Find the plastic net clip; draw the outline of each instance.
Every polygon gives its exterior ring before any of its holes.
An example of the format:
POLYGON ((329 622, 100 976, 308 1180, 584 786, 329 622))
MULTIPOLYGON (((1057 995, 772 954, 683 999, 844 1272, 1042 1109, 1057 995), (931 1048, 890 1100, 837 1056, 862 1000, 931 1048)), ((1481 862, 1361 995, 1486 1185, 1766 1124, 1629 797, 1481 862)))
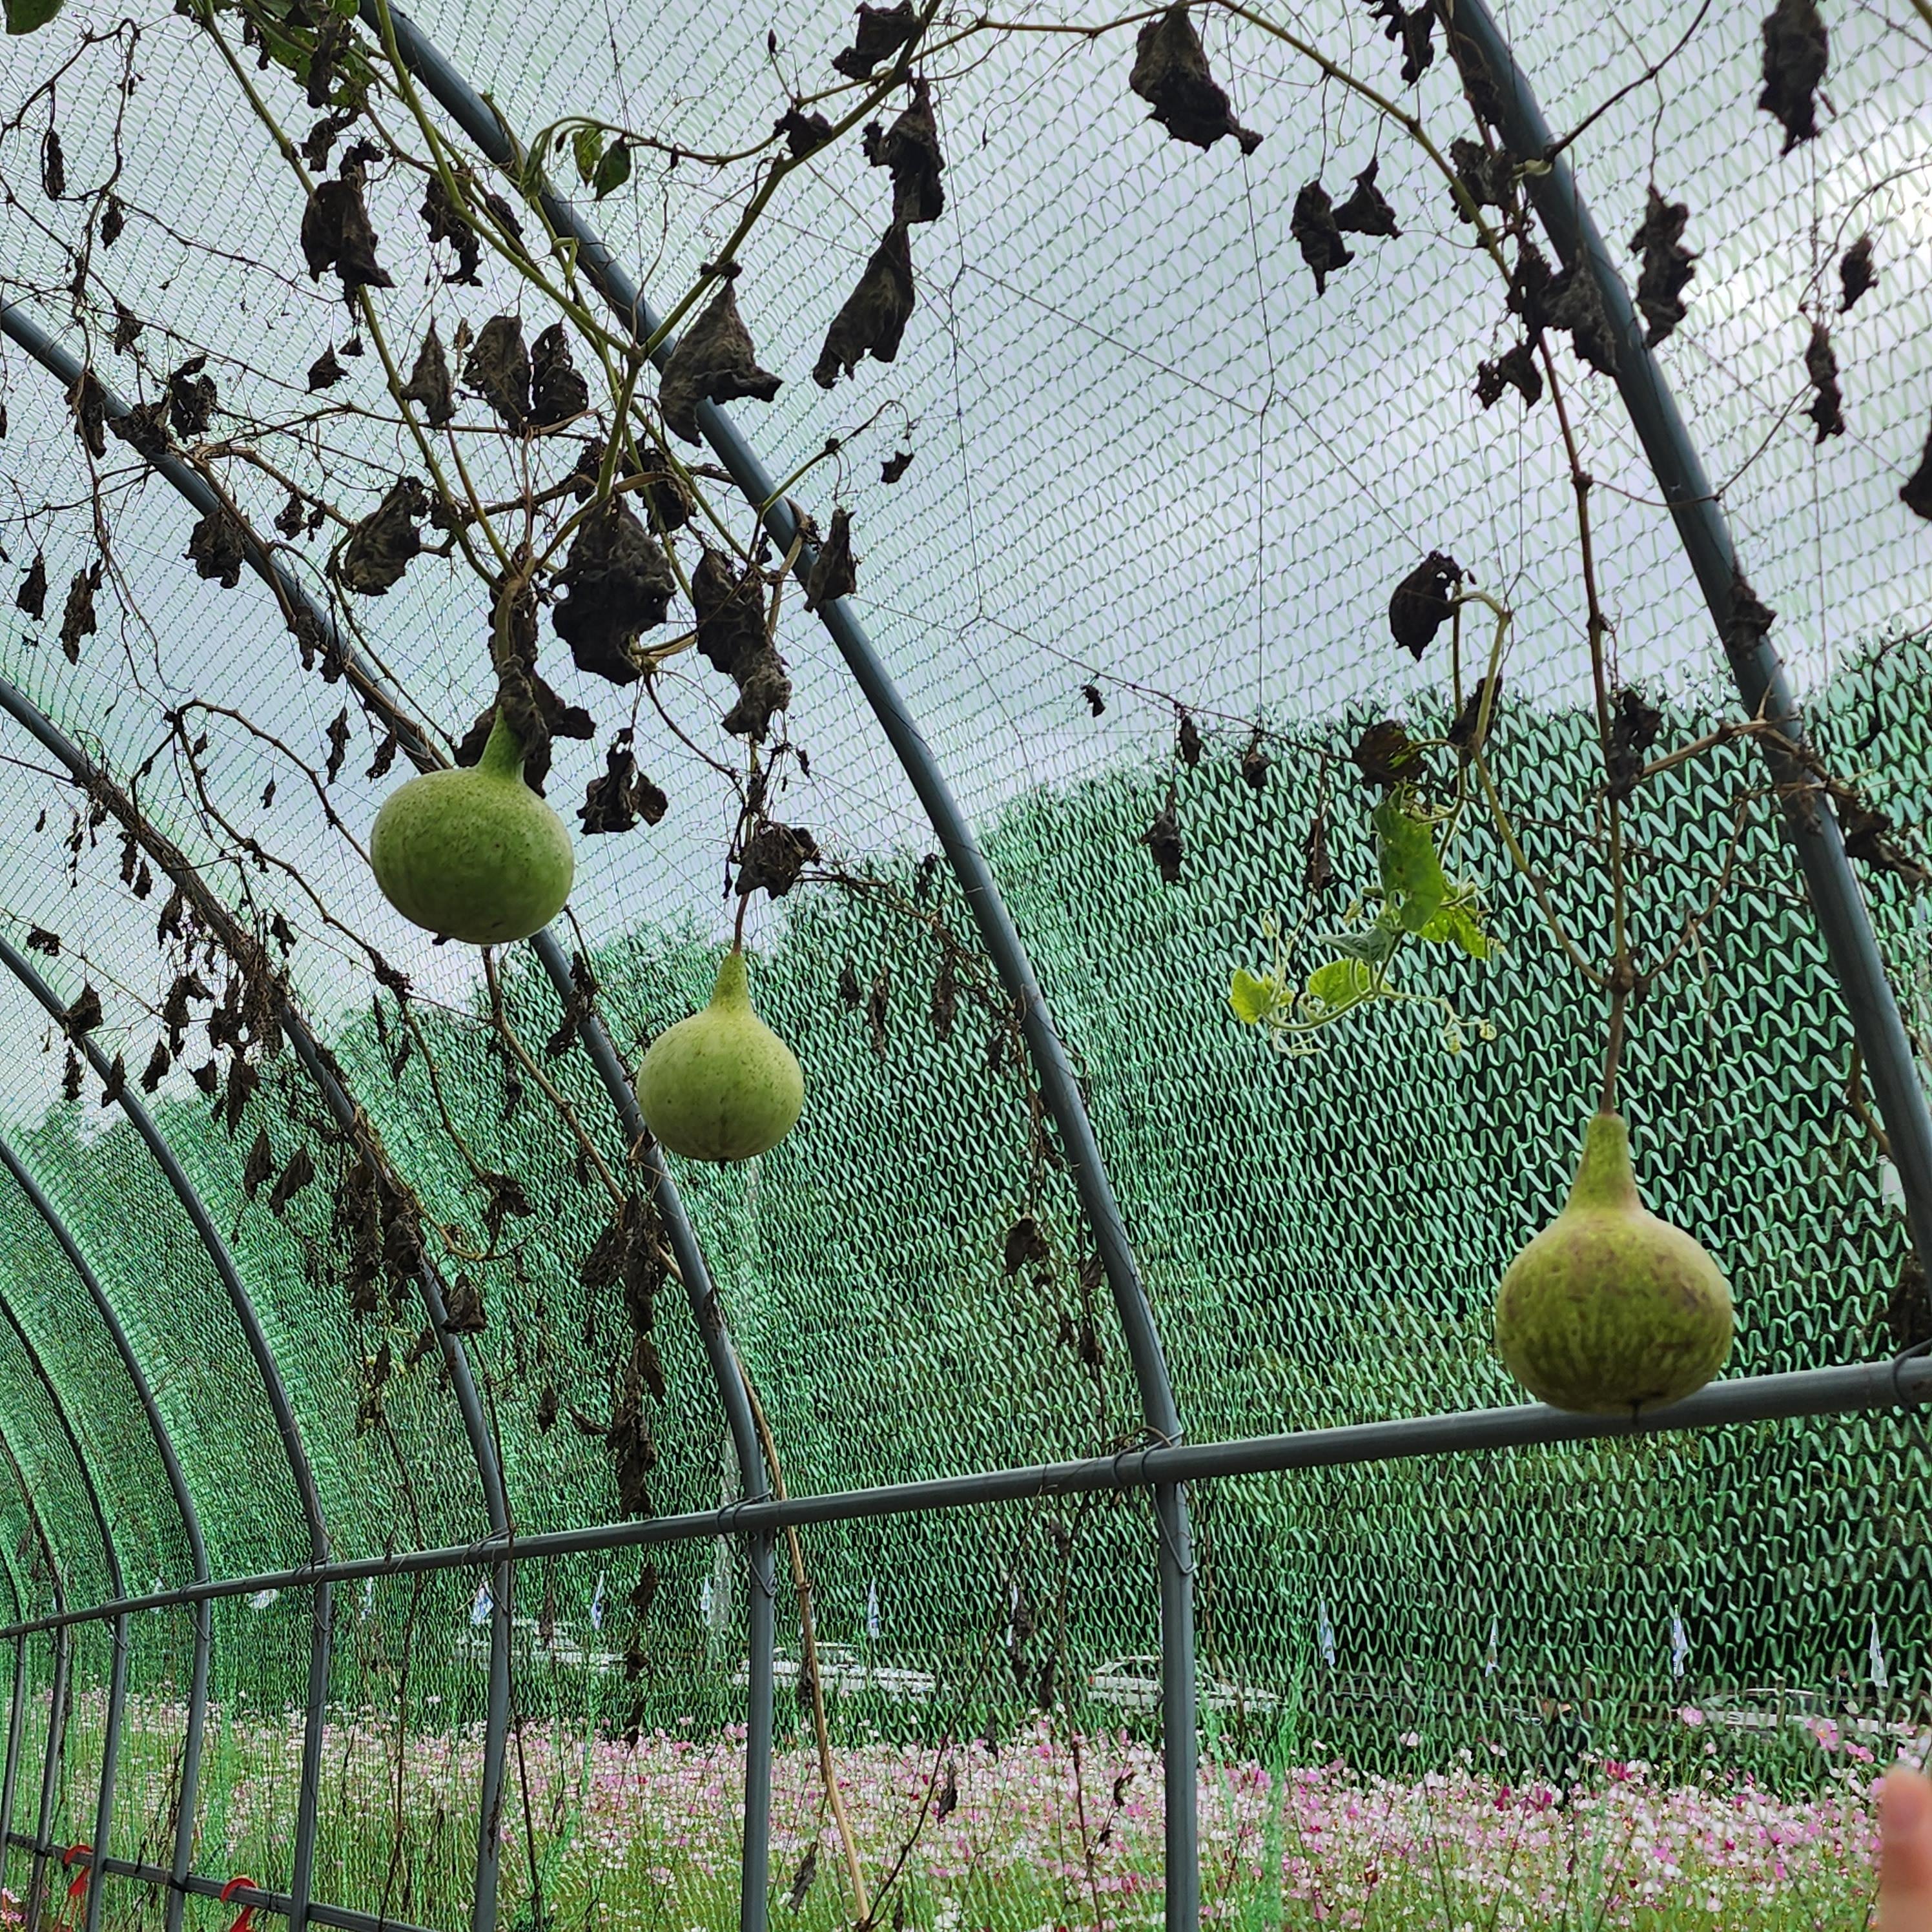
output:
MULTIPOLYGON (((225 1904, 232 1901, 234 1894, 241 1889, 255 1889, 253 1879, 242 1874, 233 1876, 226 1882, 218 1896, 220 1903, 225 1904)), ((228 1932, 252 1932, 254 1906, 252 1903, 243 1905, 228 1932)))

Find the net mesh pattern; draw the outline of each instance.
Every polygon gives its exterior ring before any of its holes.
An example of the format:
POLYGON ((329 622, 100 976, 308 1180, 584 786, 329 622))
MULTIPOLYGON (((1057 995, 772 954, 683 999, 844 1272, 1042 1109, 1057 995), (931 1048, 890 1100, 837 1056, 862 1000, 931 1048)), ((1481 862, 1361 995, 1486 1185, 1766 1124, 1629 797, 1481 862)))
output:
MULTIPOLYGON (((1585 474, 1607 677, 1655 711, 1649 756, 1698 746, 1624 803, 1631 934, 1623 1102, 1652 1209, 1721 1260, 1737 1300, 1729 1372, 1765 1376, 1885 1359, 1932 1338, 1897 1177, 1762 758, 1740 720, 1723 651, 1615 385, 1556 350, 1564 410, 1472 393, 1522 326, 1424 153, 1357 89, 1310 65, 1301 42, 1411 112, 1444 146, 1477 130, 1445 50, 1411 88, 1366 8, 1195 10, 1253 153, 1168 141, 1126 90, 1139 16, 1018 9, 1000 32, 941 15, 934 101, 946 209, 910 231, 919 300, 891 363, 826 391, 808 376, 829 322, 866 265, 891 184, 856 140, 790 176, 735 243, 750 164, 793 86, 824 86, 853 24, 823 0, 764 13, 678 4, 638 23, 602 8, 426 8, 418 17, 522 134, 574 114, 651 136, 594 214, 661 309, 730 243, 759 358, 785 379, 736 419, 820 525, 852 513, 856 602, 982 843, 1072 1058, 1142 1273, 1188 1438, 1220 1438, 1506 1406, 1516 1386, 1495 1358, 1498 1276, 1562 1204, 1603 1052, 1603 998, 1571 968, 1538 892, 1592 960, 1616 944, 1598 828, 1603 750, 1566 433, 1585 474), (1395 584, 1432 551, 1508 607, 1502 690, 1485 745, 1513 854, 1478 809, 1459 814, 1444 861, 1480 886, 1495 957, 1413 947, 1400 1002, 1354 1015, 1289 1054, 1229 1006, 1235 969, 1268 965, 1277 930, 1298 981, 1377 886, 1376 802, 1355 752, 1372 726, 1429 739, 1430 784, 1490 646, 1486 610, 1412 658, 1388 634, 1395 584), (1373 168, 1401 232, 1352 236, 1318 293, 1294 211, 1373 168)), ((0 1127, 98 1278, 151 1385, 219 1577, 272 1580, 209 1609, 208 1702, 189 1848, 199 1877, 288 1891, 416 1927, 470 1924, 480 1837, 500 1862, 504 1924, 734 1923, 748 1774, 746 1545, 728 1535, 517 1565, 513 1592, 478 1558, 490 1496, 430 1310, 476 1292, 463 1344, 515 1534, 593 1528, 728 1504, 740 1479, 705 1344, 674 1275, 613 1262, 626 1227, 664 1240, 643 1151, 572 1032, 577 1017, 532 956, 430 940, 382 899, 364 860, 382 799, 406 774, 260 584, 216 582, 184 560, 197 518, 125 440, 88 458, 63 386, 15 341, 0 348, 0 674, 105 774, 98 796, 10 722, 0 733, 0 1127), (182 912, 159 841, 280 971, 356 1111, 346 1134, 278 1028, 235 1051, 242 974, 206 920, 182 912), (507 1621, 513 1735, 500 1807, 482 1816, 493 1628, 507 1621), (444 1568, 326 1592, 298 1574, 321 1540, 338 1559, 462 1551, 444 1568), (68 586, 101 556, 95 628, 63 646, 68 586), (199 1232, 117 1084, 150 1112, 208 1229, 199 1232)), ((1928 1708, 1923 1422, 1913 1412, 1817 1418, 1262 1476, 1193 1492, 1204 1909, 1228 1923, 1298 1924, 1384 1870, 1414 1924, 1482 1922, 1431 1869, 1456 1807, 1508 1814, 1529 1917, 1538 1875, 1598 1847, 1605 1924, 1662 1895, 1619 1874, 1640 1832, 1742 1886, 1685 1924, 1863 1923, 1870 1832, 1858 1766, 1918 1738, 1928 1708), (1756 1846, 1800 1820, 1799 1886, 1710 1850, 1741 1807, 1756 1846)), ((782 900, 758 898, 748 928, 760 1010, 806 1070, 796 1130, 754 1162, 673 1161, 778 1472, 794 1496, 1086 1457, 1147 1440, 1147 1416, 1062 1142, 940 841, 839 652, 793 593, 776 631, 806 759, 780 760, 770 808, 818 852, 782 900)), ((1700 15, 1499 10, 1612 254, 1634 283, 1652 189, 1688 206, 1685 323, 1656 350, 1808 714, 1821 766, 1894 842, 1860 878, 1914 1050, 1932 1034, 1919 838, 1932 814, 1925 526, 1900 502, 1928 404, 1932 47, 1915 17, 1835 8, 1819 137, 1782 157, 1761 77, 1760 17, 1723 0, 1700 15), (1844 433, 1814 438, 1814 323, 1829 328, 1844 433), (1839 308, 1846 250, 1869 236, 1879 280, 1839 308)), ((358 647, 440 753, 491 700, 488 589, 436 540, 378 598, 332 579, 340 546, 404 473, 430 460, 390 404, 386 358, 406 368, 430 324, 555 312, 491 254, 464 284, 423 238, 422 170, 378 158, 367 190, 379 259, 394 273, 368 317, 304 272, 304 191, 247 96, 299 143, 314 119, 299 85, 242 44, 242 14, 141 16, 140 34, 78 0, 0 75, 1 292, 136 404, 205 355, 218 403, 178 441, 358 647)), ((842 1780, 874 1922, 952 1927, 1159 1922, 1160 1528, 1138 1491, 812 1525, 775 1557, 779 1654, 772 1900, 824 1926, 859 1916, 822 1749, 842 1780)), ((0 1186, 0 1564, 17 1619, 190 1580, 189 1540, 143 1409, 82 1282, 26 1194, 0 1186)), ((580 671, 541 622, 541 662, 591 740, 560 740, 548 794, 567 818, 621 728, 669 806, 661 824, 580 839, 566 944, 629 1066, 704 1000, 735 906, 727 874, 742 778, 712 670, 673 656, 633 702, 580 671)), ((28 1888, 30 1853, 88 1842, 108 1748, 114 1640, 104 1624, 18 1638, 1 1885, 28 1888)), ((136 1613, 124 1657, 109 1852, 141 1874, 101 1881, 104 1923, 158 1924, 175 1854, 196 1650, 191 1608, 136 1613)), ((601 430, 506 436, 472 392, 446 454, 485 501, 560 487, 601 430)), ((488 172, 434 105, 396 128, 488 172)), ((721 543, 749 519, 706 470, 721 543)))

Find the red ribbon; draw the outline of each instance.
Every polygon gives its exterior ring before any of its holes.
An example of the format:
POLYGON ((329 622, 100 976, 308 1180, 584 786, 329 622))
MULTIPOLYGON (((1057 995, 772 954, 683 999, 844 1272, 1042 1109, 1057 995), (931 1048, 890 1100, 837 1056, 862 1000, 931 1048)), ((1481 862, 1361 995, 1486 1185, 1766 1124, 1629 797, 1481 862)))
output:
MULTIPOLYGON (((68 1891, 68 1900, 77 1903, 84 1900, 92 1870, 91 1865, 84 1868, 70 1883, 68 1891)), ((92 1847, 83 1843, 76 1842, 69 1846, 62 1854, 61 1862, 63 1870, 71 1868, 76 1858, 84 1856, 92 1858, 92 1847)), ((53 1923, 53 1932, 62 1932, 68 1923, 64 1912, 56 1916, 53 1923)), ((76 1912, 72 1923, 76 1928, 82 1922, 82 1914, 76 1912)))
MULTIPOLYGON (((242 1888, 254 1889, 254 1881, 246 1875, 235 1875, 226 1883, 219 1894, 219 1902, 225 1904, 231 1901, 235 1893, 242 1888)), ((230 1928, 230 1932, 252 1932, 254 1906, 250 1904, 244 1906, 230 1928)))

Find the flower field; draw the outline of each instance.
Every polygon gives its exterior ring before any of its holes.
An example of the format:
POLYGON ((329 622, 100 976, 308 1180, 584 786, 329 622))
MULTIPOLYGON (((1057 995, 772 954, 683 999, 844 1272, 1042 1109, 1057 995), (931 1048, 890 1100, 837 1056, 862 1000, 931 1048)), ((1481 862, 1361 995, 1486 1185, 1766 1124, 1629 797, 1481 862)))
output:
MULTIPOLYGON (((1874 1882, 1873 1754, 1822 1721, 1810 1728, 1816 1774, 1805 1796, 1782 1796, 1714 1765, 1688 1780, 1636 1762, 1598 1761, 1574 1794, 1499 1774, 1500 1747, 1455 1754, 1448 1768, 1388 1778, 1362 1774, 1339 1761, 1272 1768, 1250 1760, 1203 1766, 1201 1798, 1204 1916, 1217 1926, 1396 1932, 1830 1932, 1867 1927, 1874 1882)), ((859 1744, 837 1752, 837 1777, 876 1922, 954 1932, 1154 1928, 1160 1923, 1161 1764, 1154 1750, 1120 1733, 1073 1736, 1042 1721, 997 1745, 859 1744)), ((744 1737, 657 1731, 628 1743, 529 1723, 513 1747, 502 1833, 506 1928, 718 1932, 735 1924, 744 1737)), ((481 1742, 471 1732, 400 1735, 393 1725, 368 1718, 328 1726, 316 1882, 342 1900, 433 1928, 461 1924, 474 1851, 481 1742)), ((286 1871, 300 1728, 214 1714, 198 1870, 272 1875, 286 1871)), ((773 1825, 774 1923, 801 1932, 828 1932, 856 1918, 842 1846, 823 1800, 816 1752, 793 1744, 776 1756, 773 1825)), ((156 1704, 131 1711, 120 1815, 148 1861, 163 1861, 178 1712, 156 1704)), ((116 1884, 106 1923, 142 1924, 142 1888, 116 1884)), ((82 1745, 100 1714, 92 1702, 75 1714, 75 1766, 96 1762, 82 1745)), ((69 1818, 77 1823, 92 1796, 78 1768, 69 1785, 69 1818)), ((1687 1709, 1679 1738, 1695 1743, 1701 1714, 1687 1709)))

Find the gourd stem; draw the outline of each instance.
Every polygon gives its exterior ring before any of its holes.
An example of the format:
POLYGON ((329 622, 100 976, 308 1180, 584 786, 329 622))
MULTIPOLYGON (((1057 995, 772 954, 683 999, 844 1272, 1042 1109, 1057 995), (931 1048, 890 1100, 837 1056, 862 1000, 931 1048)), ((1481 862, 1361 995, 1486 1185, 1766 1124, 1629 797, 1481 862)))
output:
POLYGON ((1625 1011, 1628 991, 1619 980, 1613 980, 1610 997, 1609 1024, 1599 1112, 1608 1114, 1617 1112, 1617 1084, 1625 1033, 1625 1011))
POLYGON ((491 729, 479 764, 479 769, 496 777, 520 778, 526 756, 520 742, 500 708, 494 714, 491 729))

